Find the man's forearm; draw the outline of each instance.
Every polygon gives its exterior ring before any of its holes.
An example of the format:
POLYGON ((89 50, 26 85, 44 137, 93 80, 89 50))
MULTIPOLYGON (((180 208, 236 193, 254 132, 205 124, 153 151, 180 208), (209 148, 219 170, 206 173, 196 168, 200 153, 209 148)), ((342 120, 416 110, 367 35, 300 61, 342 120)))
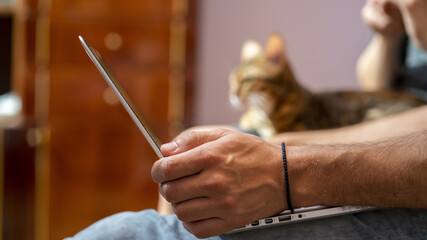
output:
POLYGON ((300 132, 292 132, 279 134, 267 140, 269 142, 277 144, 284 141, 289 145, 316 144, 333 144, 354 143, 378 140, 413 132, 418 131, 427 127, 427 106, 423 106, 405 112, 373 121, 358 124, 346 127, 336 129, 300 132))
POLYGON ((289 173, 291 188, 291 195, 292 201, 296 206, 325 205, 364 205, 384 207, 398 207, 427 208, 427 170, 427 129, 419 132, 370 143, 328 146, 291 146, 287 148, 289 173))

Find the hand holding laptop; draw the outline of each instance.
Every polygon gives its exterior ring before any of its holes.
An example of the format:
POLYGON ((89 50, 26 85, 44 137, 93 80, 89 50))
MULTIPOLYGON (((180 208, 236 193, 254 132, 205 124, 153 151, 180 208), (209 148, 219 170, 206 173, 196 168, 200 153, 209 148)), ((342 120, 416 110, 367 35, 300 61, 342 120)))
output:
MULTIPOLYGON (((201 132, 187 132, 173 142, 163 145, 161 149, 165 157, 158 160, 152 168, 152 179, 161 185, 160 190, 163 196, 171 203, 177 216, 183 223, 186 229, 198 237, 210 237, 230 231, 234 232, 253 227, 272 226, 297 220, 311 219, 376 209, 368 206, 389 207, 412 207, 425 208, 427 196, 423 190, 426 186, 425 168, 417 166, 421 162, 425 162, 425 151, 419 152, 426 145, 425 138, 427 131, 424 126, 424 131, 417 131, 384 141, 372 142, 365 144, 315 145, 291 146, 287 147, 288 165, 292 204, 296 207, 320 205, 351 205, 346 206, 304 211, 285 215, 271 216, 280 211, 287 209, 283 173, 281 150, 278 146, 270 144, 258 137, 230 130, 217 130, 201 132), (404 143, 406 152, 395 146, 404 143), (407 153, 416 153, 409 160, 407 153), (406 170, 408 166, 413 166, 410 171, 406 170)), ((424 119, 427 108, 422 111, 415 111, 412 119, 424 119)), ((377 123, 371 123, 357 128, 356 137, 361 128, 378 129, 377 123)), ((387 122, 400 122, 403 118, 408 121, 407 115, 392 117, 387 122)), ((417 125, 423 122, 418 120, 417 125)))
POLYGON ((156 162, 152 169, 152 175, 154 180, 161 185, 161 193, 172 205, 179 219, 183 221, 186 228, 198 237, 205 237, 223 233, 245 225, 250 221, 254 221, 262 218, 271 216, 287 209, 283 176, 281 148, 270 144, 258 137, 234 131, 219 129, 207 132, 201 131, 185 133, 174 142, 162 146, 162 152, 166 157, 156 162))

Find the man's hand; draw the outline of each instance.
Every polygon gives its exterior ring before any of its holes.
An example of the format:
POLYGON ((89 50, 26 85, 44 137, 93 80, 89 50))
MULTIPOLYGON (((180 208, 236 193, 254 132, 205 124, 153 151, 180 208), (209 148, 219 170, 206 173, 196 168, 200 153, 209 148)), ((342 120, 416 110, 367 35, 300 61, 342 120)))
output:
POLYGON ((367 0, 361 12, 362 18, 364 22, 378 34, 382 35, 385 39, 394 40, 400 40, 400 38, 405 32, 402 16, 399 10, 395 4, 387 0, 367 0))
POLYGON ((390 88, 395 78, 400 65, 400 55, 401 41, 404 34, 406 25, 403 24, 403 15, 400 6, 390 0, 367 0, 361 12, 363 21, 371 28, 375 31, 374 36, 367 47, 358 59, 357 68, 357 76, 363 90, 370 91, 376 91, 390 88))
POLYGON ((166 157, 157 161, 152 168, 152 176, 155 182, 160 183, 160 192, 172 205, 174 212, 183 223, 186 229, 198 237, 207 237, 220 234, 242 226, 252 221, 275 214, 287 208, 286 201, 281 152, 280 145, 272 145, 257 137, 235 131, 219 129, 211 131, 191 131, 183 134, 173 142, 162 146, 162 152, 166 157))

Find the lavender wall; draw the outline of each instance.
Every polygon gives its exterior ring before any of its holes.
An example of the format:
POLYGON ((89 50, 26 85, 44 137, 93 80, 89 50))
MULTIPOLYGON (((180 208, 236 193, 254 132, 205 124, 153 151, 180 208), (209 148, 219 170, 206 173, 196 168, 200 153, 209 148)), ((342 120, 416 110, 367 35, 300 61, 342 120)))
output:
POLYGON ((228 101, 228 74, 231 69, 239 64, 241 44, 246 40, 251 39, 259 41, 264 44, 269 33, 278 31, 284 37, 287 47, 287 54, 291 61, 297 76, 303 85, 314 91, 337 89, 354 89, 358 87, 355 75, 355 64, 359 55, 369 40, 371 34, 369 30, 360 19, 360 10, 365 1, 325 0, 321 1, 311 0, 200 0, 199 19, 198 23, 197 70, 196 74, 197 82, 195 97, 195 125, 216 124, 237 124, 241 112, 232 108, 228 101))

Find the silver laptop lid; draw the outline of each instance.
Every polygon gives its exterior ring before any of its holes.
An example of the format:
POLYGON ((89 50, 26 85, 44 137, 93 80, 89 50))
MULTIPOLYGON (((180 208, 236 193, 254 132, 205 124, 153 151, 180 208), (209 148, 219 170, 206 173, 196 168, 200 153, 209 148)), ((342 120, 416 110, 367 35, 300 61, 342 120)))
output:
POLYGON ((111 88, 119 99, 121 103, 133 120, 159 158, 163 158, 164 157, 160 150, 161 143, 157 136, 153 132, 148 125, 142 116, 137 110, 127 94, 116 79, 103 59, 99 53, 84 40, 82 36, 79 36, 79 39, 89 57, 95 65, 107 83, 111 88))

